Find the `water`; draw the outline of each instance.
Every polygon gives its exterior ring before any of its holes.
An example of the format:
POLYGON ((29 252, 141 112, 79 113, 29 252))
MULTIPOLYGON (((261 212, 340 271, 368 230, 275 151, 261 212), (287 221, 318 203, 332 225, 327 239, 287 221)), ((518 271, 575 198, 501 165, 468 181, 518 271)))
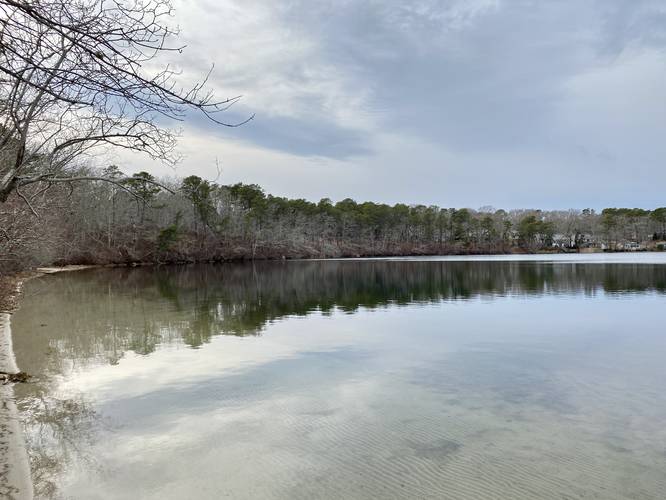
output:
POLYGON ((11 319, 18 366, 37 377, 33 383, 14 386, 37 496, 47 498, 104 499, 314 499, 318 498, 573 499, 662 499, 666 490, 666 294, 666 257, 655 255, 593 256, 559 259, 435 259, 320 261, 129 269, 101 269, 47 276, 29 283, 21 310, 11 319))

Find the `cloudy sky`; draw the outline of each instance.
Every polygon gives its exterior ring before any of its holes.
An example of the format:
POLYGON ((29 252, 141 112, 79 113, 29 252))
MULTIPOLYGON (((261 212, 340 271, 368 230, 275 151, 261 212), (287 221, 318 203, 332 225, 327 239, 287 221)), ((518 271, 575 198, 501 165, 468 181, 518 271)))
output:
MULTIPOLYGON (((226 115, 230 121, 256 113, 254 121, 237 129, 222 128, 194 116, 184 125, 180 151, 185 155, 175 174, 217 178, 216 158, 222 168, 221 183, 255 182, 274 194, 317 200, 323 197, 464 207, 547 208, 666 205, 666 2, 659 0, 320 0, 176 0, 176 18, 187 46, 179 61, 185 75, 200 75, 215 63, 212 82, 219 96, 244 95, 242 102, 226 115)), ((132 168, 147 168, 156 174, 174 174, 170 169, 133 159, 132 168)))

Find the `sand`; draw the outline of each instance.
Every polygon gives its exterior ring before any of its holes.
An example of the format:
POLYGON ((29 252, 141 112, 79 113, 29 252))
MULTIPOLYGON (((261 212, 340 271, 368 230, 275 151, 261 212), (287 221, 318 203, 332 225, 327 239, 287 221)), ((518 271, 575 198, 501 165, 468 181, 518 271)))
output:
MULTIPOLYGON (((15 402, 13 384, 1 384, 0 389, 0 450, 0 498, 5 498, 13 500, 24 500, 33 498, 33 491, 30 468, 24 439, 22 434, 19 416, 15 402)), ((12 345, 10 322, 10 313, 0 313, 0 372, 7 373, 18 373, 12 345)))

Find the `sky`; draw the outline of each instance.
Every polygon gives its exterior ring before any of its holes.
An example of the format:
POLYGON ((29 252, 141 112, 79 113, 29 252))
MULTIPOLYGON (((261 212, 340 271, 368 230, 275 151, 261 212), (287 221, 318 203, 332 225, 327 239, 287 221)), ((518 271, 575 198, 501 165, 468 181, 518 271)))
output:
POLYGON ((666 2, 660 0, 284 0, 174 0, 175 20, 181 29, 181 41, 187 46, 177 61, 185 79, 200 77, 215 65, 210 82, 219 97, 243 95, 242 101, 223 115, 230 122, 256 114, 252 122, 232 130, 193 115, 183 124, 179 149, 184 158, 175 170, 137 157, 125 160, 130 170, 147 170, 158 175, 197 175, 222 183, 256 183, 272 194, 314 200, 324 198, 431 204, 447 207, 541 208, 546 209, 627 206, 649 208, 666 204, 666 2))

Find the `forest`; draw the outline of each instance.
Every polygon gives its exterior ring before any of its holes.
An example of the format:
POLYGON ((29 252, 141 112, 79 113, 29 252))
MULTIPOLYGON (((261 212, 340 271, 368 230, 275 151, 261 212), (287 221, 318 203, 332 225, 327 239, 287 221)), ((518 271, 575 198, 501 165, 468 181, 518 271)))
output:
POLYGON ((666 233, 666 206, 652 210, 618 208, 546 211, 540 210, 507 210, 485 207, 478 209, 399 204, 392 205, 346 199, 335 202, 325 198, 317 202, 273 196, 254 184, 220 185, 193 175, 180 180, 156 179, 145 171, 127 177, 113 166, 103 171, 80 170, 79 176, 118 179, 115 183, 99 180, 79 185, 59 184, 28 188, 0 205, 0 250, 2 271, 7 272, 39 265, 64 264, 102 264, 173 263, 246 259, 277 259, 454 254, 515 253, 579 251, 588 248, 611 251, 662 249, 666 233))

